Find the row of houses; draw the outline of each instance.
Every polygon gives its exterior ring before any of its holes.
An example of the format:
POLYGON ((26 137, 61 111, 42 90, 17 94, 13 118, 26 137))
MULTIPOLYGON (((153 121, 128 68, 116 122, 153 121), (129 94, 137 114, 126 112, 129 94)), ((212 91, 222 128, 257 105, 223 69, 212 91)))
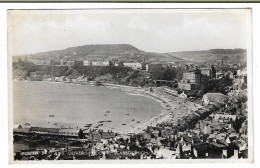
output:
MULTIPOLYGON (((202 104, 205 105, 214 104, 222 101, 228 98, 229 97, 221 93, 207 93, 203 95, 202 100, 202 104)), ((164 92, 172 96, 179 97, 185 99, 193 97, 196 97, 197 91, 193 91, 181 90, 180 89, 176 90, 168 88, 164 88, 164 92)))
POLYGON ((112 61, 96 61, 88 60, 84 60, 82 63, 83 66, 112 66, 113 65, 112 61))

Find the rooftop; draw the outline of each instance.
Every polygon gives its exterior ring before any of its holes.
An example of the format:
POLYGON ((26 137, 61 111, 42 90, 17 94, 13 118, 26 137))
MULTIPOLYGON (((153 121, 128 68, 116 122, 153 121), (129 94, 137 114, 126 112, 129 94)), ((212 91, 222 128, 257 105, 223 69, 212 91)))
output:
POLYGON ((203 97, 203 98, 206 97, 210 100, 209 101, 213 102, 217 102, 221 101, 226 98, 227 98, 227 96, 221 93, 206 93, 203 97))

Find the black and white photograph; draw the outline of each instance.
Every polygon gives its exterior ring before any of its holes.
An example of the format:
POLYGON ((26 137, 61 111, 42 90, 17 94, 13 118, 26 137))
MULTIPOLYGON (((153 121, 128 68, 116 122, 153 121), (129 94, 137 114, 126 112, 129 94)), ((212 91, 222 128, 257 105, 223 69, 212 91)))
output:
POLYGON ((7 10, 7 42, 9 66, 8 76, 9 80, 9 121, 10 147, 9 158, 12 163, 33 162, 44 161, 48 163, 59 162, 83 161, 83 163, 94 160, 98 163, 102 160, 113 160, 133 162, 137 160, 164 160, 183 163, 195 160, 202 161, 211 160, 230 162, 252 162, 253 155, 252 130, 248 126, 253 124, 252 109, 249 99, 248 83, 252 80, 251 68, 248 64, 252 57, 252 23, 251 8, 203 9, 198 8, 190 9, 160 8, 146 9, 96 9, 50 9, 40 10, 13 9, 7 10))

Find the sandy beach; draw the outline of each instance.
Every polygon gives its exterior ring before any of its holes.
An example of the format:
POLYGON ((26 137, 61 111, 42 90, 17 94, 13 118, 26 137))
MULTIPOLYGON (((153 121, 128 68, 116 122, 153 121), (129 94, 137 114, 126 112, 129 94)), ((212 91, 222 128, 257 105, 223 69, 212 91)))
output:
POLYGON ((153 87, 153 92, 149 92, 149 88, 143 88, 128 86, 122 85, 108 84, 104 84, 105 87, 112 89, 119 89, 123 90, 129 94, 133 94, 139 96, 143 96, 154 100, 159 103, 163 108, 164 110, 158 115, 151 118, 148 122, 142 123, 141 123, 133 128, 129 133, 137 133, 144 132, 142 131, 148 127, 146 126, 155 126, 159 123, 170 121, 175 124, 178 120, 201 107, 203 107, 201 105, 191 102, 179 97, 170 96, 163 92, 164 87, 154 88, 153 87))

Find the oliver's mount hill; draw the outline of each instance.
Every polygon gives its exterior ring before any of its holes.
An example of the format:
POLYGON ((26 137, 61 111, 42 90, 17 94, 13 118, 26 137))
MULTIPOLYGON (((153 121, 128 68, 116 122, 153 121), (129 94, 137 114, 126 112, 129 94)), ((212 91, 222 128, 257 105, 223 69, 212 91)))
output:
MULTIPOLYGON (((133 46, 128 44, 98 44, 96 45, 87 45, 75 47, 72 47, 61 50, 59 50, 44 52, 39 53, 30 55, 30 56, 35 58, 60 59, 67 59, 84 60, 88 59, 99 60, 128 60, 143 61, 144 59, 154 61, 152 60, 169 61, 178 61, 183 59, 178 58, 166 53, 161 53, 147 52, 140 50, 133 46)), ((27 56, 29 55, 24 55, 27 56)))
POLYGON ((246 60, 246 49, 215 49, 196 51, 183 51, 179 52, 159 53, 142 51, 135 47, 129 44, 98 44, 96 45, 87 45, 67 48, 62 50, 58 50, 38 53, 29 55, 23 55, 26 56, 30 56, 35 58, 48 59, 72 59, 79 60, 94 59, 109 60, 132 60, 140 62, 144 60, 146 61, 177 62, 181 61, 196 62, 214 62, 217 60, 222 60, 226 61, 231 62, 239 60, 246 60))

